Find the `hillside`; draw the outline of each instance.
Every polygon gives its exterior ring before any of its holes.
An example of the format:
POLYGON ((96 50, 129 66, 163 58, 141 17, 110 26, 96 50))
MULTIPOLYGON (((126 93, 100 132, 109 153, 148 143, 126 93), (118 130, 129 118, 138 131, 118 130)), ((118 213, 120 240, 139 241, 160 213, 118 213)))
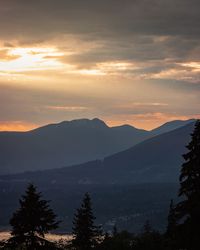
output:
POLYGON ((84 119, 70 121, 66 121, 56 124, 50 124, 28 132, 0 132, 0 174, 10 174, 20 172, 58 168, 77 164, 98 159, 102 159, 107 156, 127 149, 149 138, 162 133, 166 130, 172 130, 178 126, 180 127, 190 122, 190 120, 186 121, 173 121, 163 125, 159 128, 149 131, 141 130, 129 125, 125 125, 113 127, 109 127, 102 121, 96 118, 92 120, 84 119))
POLYGON ((48 125, 28 132, 0 132, 0 174, 21 172, 29 170, 39 170, 55 168, 76 164, 96 159, 100 159, 106 156, 128 148, 147 138, 149 135, 147 131, 142 130, 129 126, 122 126, 110 128, 102 121, 98 119, 89 120, 87 119, 83 119, 79 120, 67 121, 61 123, 48 125))
POLYGON ((4 216, 0 216, 1 226, 6 227, 13 210, 17 207, 18 199, 28 183, 33 182, 43 191, 48 199, 53 200, 53 206, 63 221, 61 228, 70 230, 71 226, 68 222, 72 220, 73 212, 78 206, 82 195, 86 192, 90 192, 94 200, 94 205, 99 222, 103 223, 104 228, 111 229, 116 222, 121 229, 140 230, 142 224, 148 219, 159 229, 164 229, 169 203, 171 198, 176 198, 178 190, 178 177, 182 159, 181 155, 186 151, 185 146, 189 142, 194 123, 190 124, 164 134, 154 137, 134 146, 129 149, 105 158, 104 160, 91 161, 86 163, 57 169, 29 172, 19 174, 0 176, 0 205, 4 216))
POLYGON ((14 178, 44 183, 56 183, 63 184, 61 183, 76 184, 107 184, 134 183, 153 182, 151 183, 160 182, 177 182, 179 171, 182 161, 182 154, 186 151, 185 147, 190 139, 190 135, 193 130, 194 122, 189 124, 175 130, 156 136, 138 144, 129 149, 105 158, 102 160, 97 160, 73 166, 43 171, 30 172, 4 177, 8 180, 14 178))

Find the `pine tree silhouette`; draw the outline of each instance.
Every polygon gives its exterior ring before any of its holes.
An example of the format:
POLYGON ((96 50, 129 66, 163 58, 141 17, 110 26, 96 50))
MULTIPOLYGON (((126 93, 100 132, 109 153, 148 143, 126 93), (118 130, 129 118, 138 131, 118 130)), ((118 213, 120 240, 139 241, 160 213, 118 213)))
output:
POLYGON ((173 200, 171 200, 169 209, 168 220, 167 228, 166 232, 166 236, 170 238, 174 238, 177 225, 176 220, 175 210, 175 206, 173 200))
POLYGON ((117 226, 115 224, 113 228, 112 235, 113 237, 117 236, 118 232, 117 226))
POLYGON ((44 235, 50 231, 57 228, 59 222, 55 222, 56 216, 51 208, 49 208, 49 202, 45 200, 41 199, 41 193, 38 193, 35 186, 33 184, 29 184, 27 188, 26 192, 19 201, 20 207, 13 215, 10 221, 10 225, 12 226, 11 237, 8 243, 10 245, 13 247, 17 246, 21 246, 31 250, 34 249, 48 249, 44 247, 49 247, 47 248, 51 250, 52 244, 46 240, 45 241, 44 235))
POLYGON ((184 247, 189 250, 193 250, 200 249, 200 239, 199 235, 200 227, 200 121, 198 120, 195 125, 194 131, 191 135, 192 137, 191 142, 187 145, 188 153, 183 155, 185 161, 182 166, 180 178, 180 186, 179 195, 183 200, 176 205, 177 220, 179 224, 179 231, 180 237, 184 247))
POLYGON ((149 221, 150 220, 146 220, 143 227, 143 234, 150 234, 153 230, 151 225, 149 221))
POLYGON ((77 211, 77 212, 74 217, 73 226, 73 232, 74 238, 72 241, 72 245, 75 249, 82 250, 89 250, 95 247, 98 242, 99 237, 101 236, 101 232, 100 228, 94 225, 94 222, 95 218, 92 211, 91 204, 91 199, 88 193, 86 193, 82 202, 81 206, 77 211))
POLYGON ((174 202, 175 201, 171 200, 169 209, 168 218, 168 222, 166 231, 165 236, 164 234, 166 240, 166 244, 167 244, 170 250, 176 250, 178 249, 177 234, 177 221, 175 207, 174 202))

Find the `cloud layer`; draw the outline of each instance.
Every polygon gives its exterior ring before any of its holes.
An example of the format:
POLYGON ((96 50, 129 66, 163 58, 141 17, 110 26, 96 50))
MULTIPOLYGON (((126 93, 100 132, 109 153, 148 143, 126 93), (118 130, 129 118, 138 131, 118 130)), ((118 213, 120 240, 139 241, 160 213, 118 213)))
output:
POLYGON ((149 128, 171 119, 177 118, 198 117, 200 104, 199 98, 200 90, 200 31, 199 27, 200 19, 200 2, 196 0, 104 0, 100 1, 94 0, 37 0, 33 1, 17 0, 0 1, 0 28, 1 32, 0 45, 0 92, 1 116, 0 127, 9 122, 15 124, 19 121, 29 124, 42 124, 47 122, 84 117, 92 117, 97 116, 106 120, 111 124, 118 124, 126 120, 130 123, 149 128))

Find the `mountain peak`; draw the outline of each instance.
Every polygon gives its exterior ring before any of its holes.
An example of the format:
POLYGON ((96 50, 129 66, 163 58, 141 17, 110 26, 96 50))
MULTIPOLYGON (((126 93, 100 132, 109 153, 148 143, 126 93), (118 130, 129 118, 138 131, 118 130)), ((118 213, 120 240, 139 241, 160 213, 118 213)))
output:
POLYGON ((67 122, 70 125, 77 127, 85 127, 96 128, 100 127, 98 128, 103 128, 108 127, 105 123, 105 122, 97 118, 91 119, 92 120, 88 119, 84 118, 85 119, 78 119, 67 122))
POLYGON ((80 119, 76 119, 68 121, 67 120, 57 123, 49 124, 38 128, 31 131, 40 131, 49 128, 58 128, 75 127, 90 127, 88 128, 97 127, 108 127, 105 123, 105 122, 97 118, 91 119, 84 118, 80 119))
POLYGON ((107 127, 106 123, 102 120, 98 118, 95 118, 91 120, 94 124, 102 126, 106 126, 107 127))
POLYGON ((160 126, 150 131, 150 132, 154 134, 154 135, 168 132, 173 130, 184 126, 195 121, 195 119, 190 119, 188 120, 175 120, 167 122, 160 126))

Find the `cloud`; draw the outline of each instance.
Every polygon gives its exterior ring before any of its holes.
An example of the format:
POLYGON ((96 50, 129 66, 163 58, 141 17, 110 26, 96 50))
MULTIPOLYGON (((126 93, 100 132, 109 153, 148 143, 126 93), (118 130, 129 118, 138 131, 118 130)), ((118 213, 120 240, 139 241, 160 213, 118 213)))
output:
MULTIPOLYGON (((150 128, 160 124, 170 119, 187 118, 197 117, 200 108, 199 97, 200 92, 196 89, 188 91, 187 89, 181 91, 177 91, 171 86, 171 93, 166 86, 155 85, 154 88, 147 83, 138 82, 139 87, 124 82, 122 94, 121 82, 116 83, 113 89, 113 83, 105 85, 100 82, 95 84, 92 79, 91 85, 85 86, 80 90, 82 83, 78 84, 72 83, 78 87, 72 90, 71 85, 69 87, 55 88, 54 90, 46 88, 41 88, 25 85, 14 85, 0 84, 0 115, 1 119, 0 122, 2 130, 15 128, 16 129, 25 130, 30 128, 40 126, 49 123, 86 117, 89 118, 98 117, 104 120, 110 124, 121 124, 128 123, 140 127, 150 128)), ((42 84, 38 81, 38 85, 42 84)))
MULTIPOLYGON (((186 53, 193 48, 197 46, 200 33, 198 25, 200 21, 199 13, 200 5, 199 0, 140 0, 127 0, 123 1, 119 0, 100 1, 88 0, 83 1, 81 0, 74 1, 70 0, 49 0, 39 1, 11 0, 5 1, 1 0, 2 6, 0 12, 0 25, 2 38, 19 40, 24 45, 32 40, 32 43, 37 42, 39 43, 46 40, 50 40, 54 37, 58 37, 58 41, 64 35, 72 35, 81 40, 103 42, 109 42, 111 45, 117 41, 117 47, 121 49, 136 43, 141 39, 140 45, 144 46, 146 42, 147 50, 149 55, 153 37, 154 44, 164 43, 168 48, 172 47, 173 52, 186 53)), ((156 50, 156 46, 153 46, 154 50, 156 50)), ((156 54, 157 58, 160 55, 156 54)))
POLYGON ((114 35, 128 35, 134 33, 160 35, 166 34, 170 35, 199 36, 198 24, 200 19, 199 14, 199 10, 200 4, 198 0, 167 0, 127 0, 123 1, 119 0, 100 1, 88 0, 83 1, 81 0, 74 1, 70 0, 46 0, 42 1, 38 0, 33 1, 19 0, 10 0, 2 1, 0 14, 4 27, 4 34, 9 35, 10 29, 20 36, 29 34, 34 35, 46 36, 57 33, 62 32, 88 35, 89 34, 95 37, 101 37, 106 35, 110 37, 114 35))
POLYGON ((0 62, 3 61, 11 61, 16 59, 20 57, 21 56, 15 55, 13 55, 8 52, 11 52, 7 49, 0 49, 0 62))
POLYGON ((32 123, 28 123, 25 121, 0 121, 0 131, 28 131, 33 129, 37 127, 37 125, 32 123))
POLYGON ((169 73, 177 80, 183 80, 191 82, 193 77, 196 83, 199 76, 197 72, 191 72, 183 78, 177 77, 174 70, 178 63, 183 63, 195 61, 200 62, 200 47, 199 43, 200 31, 198 25, 200 18, 199 14, 200 4, 199 0, 167 0, 127 0, 123 1, 119 0, 100 1, 88 0, 83 1, 81 0, 74 1, 70 0, 49 0, 39 1, 11 0, 5 1, 2 0, 2 6, 0 10, 0 23, 2 44, 8 48, 13 46, 18 47, 44 46, 49 45, 56 47, 64 55, 60 56, 52 55, 48 55, 43 59, 60 61, 61 64, 65 64, 68 68, 64 69, 65 73, 93 75, 96 74, 103 75, 108 73, 119 74, 118 68, 113 68, 110 72, 104 67, 102 70, 102 65, 114 63, 129 63, 140 68, 136 72, 135 67, 123 71, 122 74, 126 74, 136 80, 142 78, 149 79, 161 76, 161 79, 168 77, 169 73), (72 69, 68 67, 71 65, 72 69))
POLYGON ((130 116, 124 115, 118 116, 114 116, 110 117, 112 118, 111 120, 107 120, 107 124, 109 124, 111 126, 115 126, 125 124, 130 124, 136 127, 141 128, 141 127, 145 129, 150 130, 159 126, 169 121, 178 120, 184 120, 191 119, 195 118, 199 120, 200 116, 199 114, 185 116, 180 114, 172 113, 164 113, 156 112, 154 113, 148 113, 142 114, 128 115, 130 116))
MULTIPOLYGON (((0 51, 0 101, 1 107, 0 114, 4 121, 23 121, 26 117, 26 122, 39 124, 51 121, 54 122, 65 119, 99 116, 108 120, 125 118, 125 116, 140 119, 139 114, 171 114, 164 116, 170 118, 176 111, 176 115, 189 117, 199 113, 200 104, 199 100, 200 90, 200 46, 199 42, 200 34, 199 24, 200 20, 199 10, 200 6, 200 0, 107 0, 100 1, 92 0, 37 0, 33 1, 21 0, 0 0, 0 28, 1 32, 0 51)), ((160 120, 166 120, 158 115, 160 120)))
POLYGON ((46 108, 51 110, 60 111, 69 111, 73 112, 80 111, 88 110, 88 107, 80 106, 47 106, 46 108))

